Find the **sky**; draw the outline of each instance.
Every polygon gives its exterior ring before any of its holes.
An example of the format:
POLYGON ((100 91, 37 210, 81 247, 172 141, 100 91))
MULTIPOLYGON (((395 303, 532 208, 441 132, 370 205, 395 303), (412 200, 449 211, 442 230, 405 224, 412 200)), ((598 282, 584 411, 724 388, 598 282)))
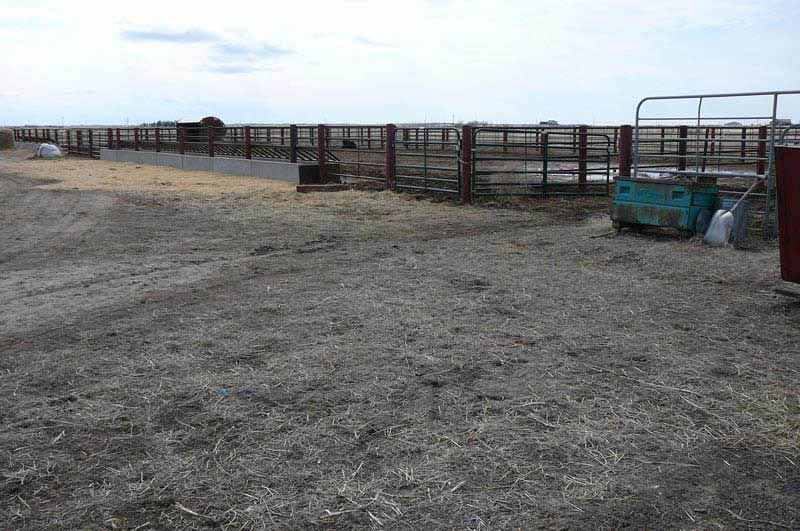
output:
MULTIPOLYGON (((668 2, 640 0, 368 0, 217 2, 194 1, 78 2, 35 0, 0 0, 0 124, 118 124, 122 125, 163 120, 192 120, 214 114, 227 123, 355 123, 485 121, 496 123, 534 123, 552 118, 562 123, 611 124, 632 123, 639 99, 655 95, 800 89, 800 45, 795 21, 800 20, 800 0, 672 0, 668 2)), ((779 114, 800 121, 800 96, 782 99, 779 114)), ((735 110, 762 115, 770 101, 759 99, 735 110)), ((668 108, 672 113, 697 112, 689 106, 668 108)), ((656 115, 662 110, 652 105, 646 109, 656 115)))

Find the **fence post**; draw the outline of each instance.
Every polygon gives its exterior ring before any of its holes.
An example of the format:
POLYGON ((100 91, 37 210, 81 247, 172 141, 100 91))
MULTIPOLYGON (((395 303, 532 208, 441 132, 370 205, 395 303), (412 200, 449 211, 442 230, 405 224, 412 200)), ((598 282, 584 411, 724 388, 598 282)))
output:
POLYGON ((741 131, 741 135, 740 158, 741 162, 745 162, 746 156, 747 133, 747 129, 743 127, 741 131))
POLYGON ((549 153, 548 155, 549 149, 548 145, 549 139, 549 134, 546 132, 542 132, 541 137, 542 165, 542 196, 547 196, 548 165, 549 153))
POLYGON ((688 134, 688 126, 679 126, 678 156, 677 163, 678 170, 682 171, 686 169, 687 144, 688 134))
POLYGON ((244 129, 245 156, 246 159, 252 159, 252 145, 251 126, 245 126, 244 129))
POLYGON ((76 131, 76 150, 78 155, 82 154, 81 153, 82 141, 82 132, 79 128, 76 131))
POLYGON ((157 153, 161 151, 161 141, 160 128, 156 128, 155 131, 155 152, 158 152, 157 153))
POLYGON ((55 129, 54 132, 54 141, 56 145, 59 145, 58 130, 59 129, 55 129))
POLYGON ((209 154, 208 156, 213 158, 215 156, 214 131, 213 127, 209 126, 207 129, 208 135, 208 150, 209 154))
POLYGON ((89 143, 88 153, 90 158, 93 157, 93 131, 92 129, 88 129, 88 145, 89 143))
POLYGON ((66 149, 68 155, 70 153, 71 137, 71 132, 68 128, 66 131, 66 149))
POLYGON ((618 144, 618 140, 619 134, 620 132, 618 127, 614 127, 613 130, 613 144, 612 148, 614 153, 617 154, 619 149, 618 144))
POLYGON ((581 191, 585 191, 587 184, 587 175, 588 143, 588 131, 587 126, 579 126, 579 138, 578 136, 579 146, 578 177, 579 187, 581 191))
POLYGON ((134 150, 139 152, 140 148, 140 135, 139 130, 138 128, 134 128, 134 150))
POLYGON ((326 126, 320 123, 317 127, 317 155, 319 175, 319 179, 320 183, 327 183, 326 166, 326 126))
POLYGON ((114 148, 113 139, 113 133, 111 128, 107 128, 107 147, 108 149, 112 149, 114 148))
POLYGON ((298 145, 298 134, 297 125, 292 124, 289 129, 290 139, 290 163, 297 163, 298 145))
POLYGON ((395 144, 394 140, 396 128, 395 124, 386 124, 386 133, 387 137, 385 155, 385 163, 386 185, 386 189, 396 189, 396 183, 395 150, 395 144))
POLYGON ((178 146, 179 154, 184 156, 186 148, 186 131, 185 127, 177 127, 179 145, 178 146))
POLYGON ((665 128, 663 127, 661 128, 660 129, 660 146, 659 153, 660 155, 664 155, 665 151, 665 128))
POLYGON ((758 130, 758 136, 759 140, 757 146, 758 149, 757 154, 758 159, 757 162, 757 169, 756 173, 759 175, 763 175, 766 171, 767 141, 767 126, 761 126, 758 130))
POLYGON ((470 204, 472 201, 472 171, 473 167, 472 158, 472 127, 468 125, 462 126, 461 151, 461 184, 460 197, 463 204, 470 204))
POLYGON ((504 131, 502 136, 503 140, 503 151, 504 153, 508 153, 508 131, 504 131))
POLYGON ((619 163, 618 177, 631 177, 632 148, 632 141, 633 137, 632 130, 632 126, 628 125, 622 125, 619 130, 619 145, 618 149, 619 163))
POLYGON ((579 149, 578 144, 578 139, 577 130, 574 126, 572 129, 572 152, 573 154, 577 153, 579 149))

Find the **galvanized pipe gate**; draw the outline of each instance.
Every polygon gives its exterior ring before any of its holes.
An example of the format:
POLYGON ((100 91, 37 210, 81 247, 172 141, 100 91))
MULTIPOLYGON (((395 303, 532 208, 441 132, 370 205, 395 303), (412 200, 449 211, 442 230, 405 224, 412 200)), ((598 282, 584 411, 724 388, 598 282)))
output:
MULTIPOLYGON (((767 184, 766 194, 755 194, 764 200, 764 212, 763 235, 765 239, 774 237, 776 224, 774 158, 776 140, 779 97, 800 94, 800 90, 784 91, 728 93, 660 96, 643 98, 637 105, 633 145, 633 172, 634 178, 646 169, 655 169, 668 174, 719 179, 754 178, 764 174, 767 184), (694 140, 689 138, 687 125, 681 125, 678 137, 669 141, 677 143, 677 169, 670 169, 664 160, 675 160, 676 155, 662 153, 645 153, 642 135, 642 122, 662 122, 694 123, 694 140), (758 115, 736 116, 708 116, 703 114, 703 103, 709 100, 743 100, 760 97, 769 99, 769 108, 758 115), (642 116, 642 108, 648 102, 665 100, 680 101, 697 100, 697 110, 695 116, 642 116), (769 121, 769 127, 761 125, 757 139, 748 138, 744 127, 740 138, 725 138, 723 134, 724 126, 706 127, 705 137, 700 136, 704 125, 726 120, 736 120, 769 121), (721 166, 741 170, 740 165, 755 165, 754 171, 722 171, 721 166), (740 146, 741 150, 737 157, 731 157, 731 150, 724 149, 729 145, 740 146), (708 170, 708 160, 717 161, 717 171, 708 170), (645 158, 657 161, 647 167, 643 163, 645 158), (687 169, 687 162, 693 161, 693 169, 687 169), (756 148, 755 153, 747 147, 754 144, 756 148), (719 138, 714 134, 715 130, 720 130, 719 138), (689 147, 693 147, 693 155, 689 152, 689 147)), ((734 196, 742 192, 735 190, 723 191, 734 196)))

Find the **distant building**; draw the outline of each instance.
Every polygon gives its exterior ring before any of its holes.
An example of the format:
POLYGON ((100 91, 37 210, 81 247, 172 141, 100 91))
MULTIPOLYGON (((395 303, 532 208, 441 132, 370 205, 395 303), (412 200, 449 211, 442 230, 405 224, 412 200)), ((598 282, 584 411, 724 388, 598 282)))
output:
POLYGON ((792 120, 787 118, 776 118, 773 123, 774 125, 781 126, 788 126, 792 125, 792 120))
POLYGON ((541 121, 540 120, 539 125, 559 125, 557 121, 555 120, 547 120, 545 121, 541 121))
POLYGON ((744 125, 743 124, 737 121, 733 121, 723 124, 727 127, 741 127, 744 125))

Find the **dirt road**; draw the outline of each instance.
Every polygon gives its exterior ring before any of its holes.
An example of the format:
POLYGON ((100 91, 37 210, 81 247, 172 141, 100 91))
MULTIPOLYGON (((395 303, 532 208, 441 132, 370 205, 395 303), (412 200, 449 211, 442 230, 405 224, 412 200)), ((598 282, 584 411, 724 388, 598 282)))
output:
POLYGON ((30 161, 4 153, 0 174, 0 529, 347 529, 798 528, 800 491, 800 306, 771 293, 778 276, 777 250, 770 246, 743 252, 657 235, 601 236, 611 229, 602 203, 537 202, 524 209, 465 207, 384 192, 297 195, 286 184, 92 161, 30 161))

